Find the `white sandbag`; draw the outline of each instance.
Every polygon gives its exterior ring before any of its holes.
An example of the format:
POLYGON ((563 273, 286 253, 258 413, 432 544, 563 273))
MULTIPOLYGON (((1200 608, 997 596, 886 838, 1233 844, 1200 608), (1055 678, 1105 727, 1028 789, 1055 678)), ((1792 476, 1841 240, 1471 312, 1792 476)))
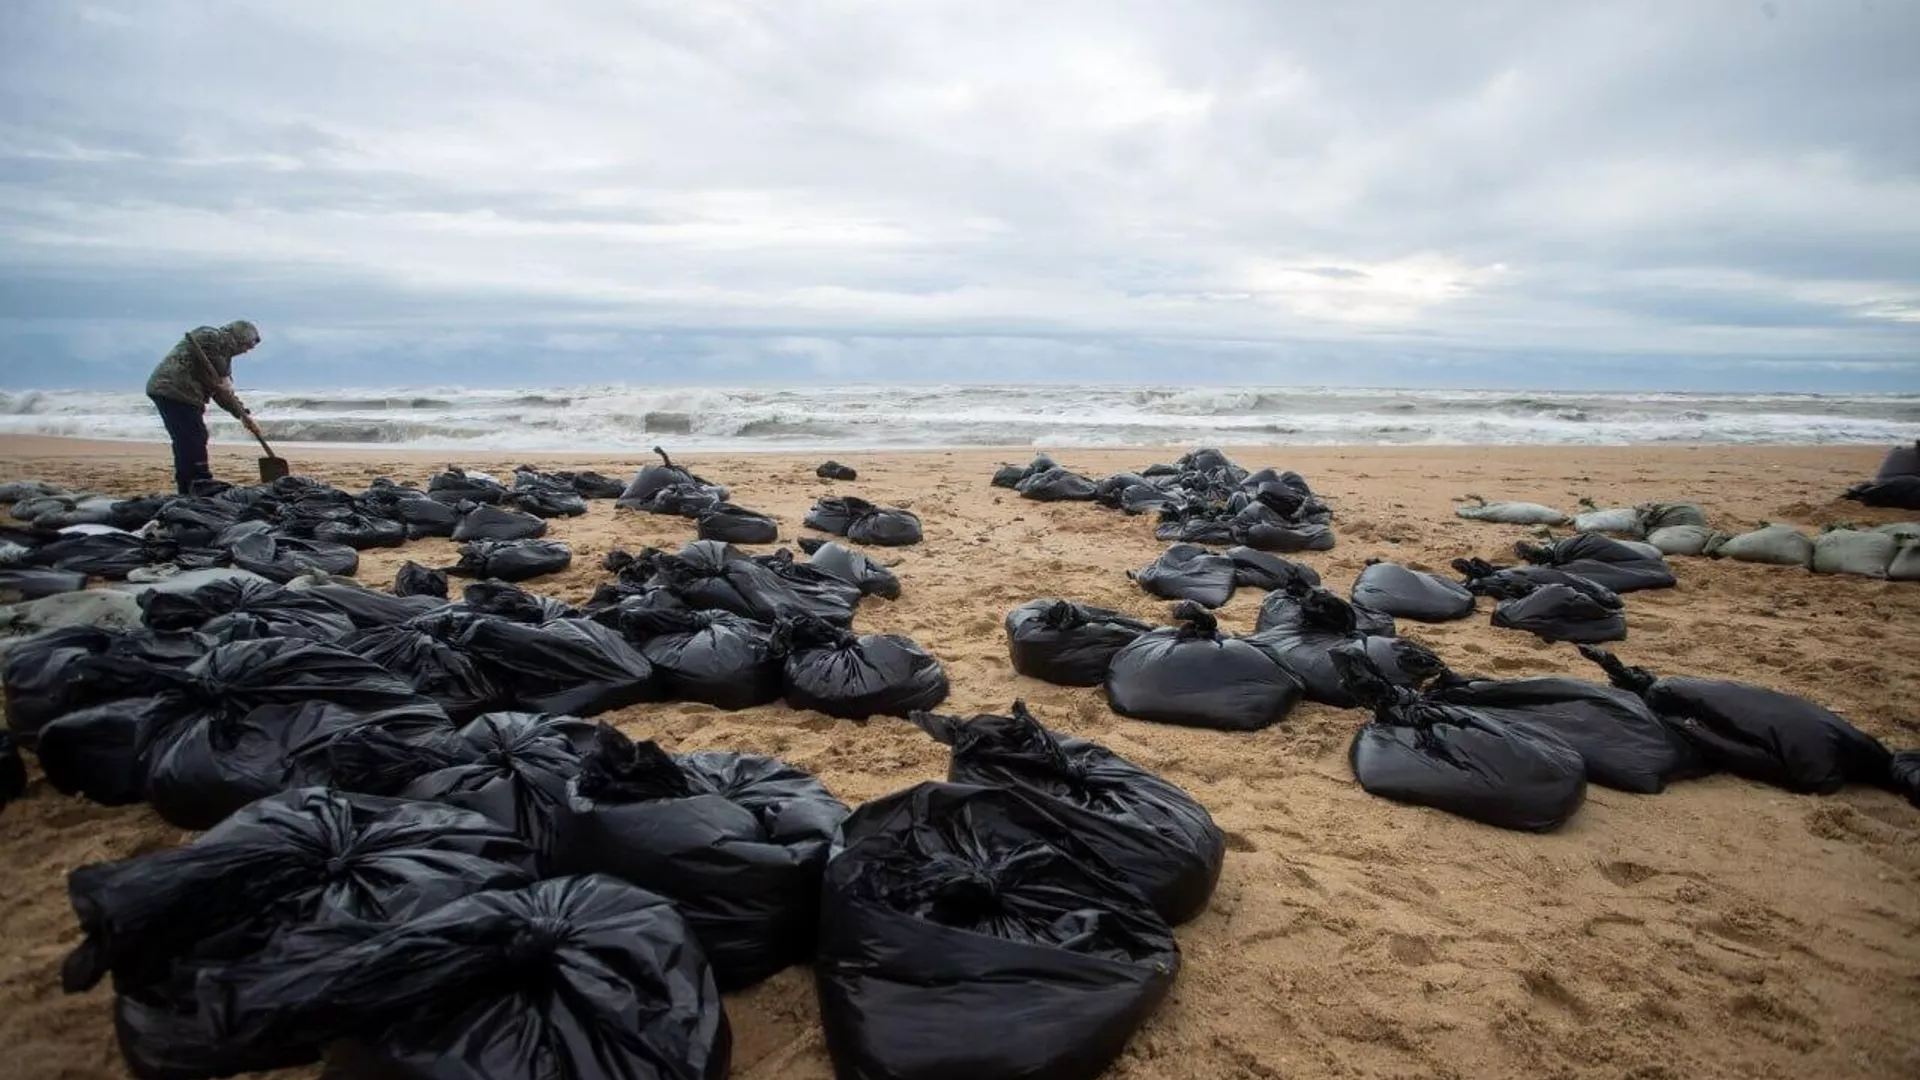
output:
POLYGON ((1573 524, 1576 531, 1583 533, 1598 533, 1639 539, 1646 534, 1638 509, 1629 508, 1590 509, 1575 516, 1573 524))
POLYGON ((117 583, 107 586, 108 591, 137 595, 149 591, 172 594, 192 592, 215 582, 247 582, 271 584, 271 580, 248 570, 237 568, 208 568, 182 571, 171 563, 159 566, 140 568, 130 572, 126 583, 117 583))
POLYGON ((1815 573, 1848 574, 1885 579, 1900 542, 1889 534, 1848 529, 1841 529, 1824 533, 1815 540, 1812 567, 1815 573))
POLYGON ((1776 565, 1809 566, 1813 561, 1814 545, 1812 540, 1791 526, 1775 524, 1728 538, 1717 546, 1709 549, 1709 554, 1741 561, 1776 565))
POLYGON ((1568 524, 1572 519, 1567 514, 1542 504, 1522 502, 1489 502, 1477 495, 1465 496, 1472 504, 1456 508, 1456 516, 1463 519, 1507 524, 1560 526, 1568 524))
POLYGON ((1668 556, 1697 556, 1705 554, 1715 541, 1723 535, 1706 526, 1694 524, 1666 525, 1651 531, 1646 539, 1648 544, 1668 556))
POLYGON ((69 489, 56 484, 39 481, 26 480, 0 483, 0 504, 12 505, 29 499, 70 494, 69 489))
POLYGON ((0 654, 4 654, 16 642, 34 634, 61 627, 85 625, 113 629, 133 629, 142 626, 142 611, 135 597, 124 592, 105 590, 89 590, 55 595, 33 601, 0 607, 0 634, 10 635, 0 638, 0 654))
POLYGON ((1903 581, 1920 581, 1920 539, 1907 539, 1899 541, 1898 549, 1888 568, 1887 574, 1888 580, 1903 581))
POLYGON ((1708 521, 1705 512, 1698 504, 1687 502, 1651 502, 1640 504, 1635 507, 1644 531, 1649 534, 1659 529, 1680 526, 1708 526, 1708 521))
POLYGON ((1876 527, 1871 531, 1892 535, 1898 540, 1920 540, 1920 522, 1902 522, 1886 524, 1876 527))

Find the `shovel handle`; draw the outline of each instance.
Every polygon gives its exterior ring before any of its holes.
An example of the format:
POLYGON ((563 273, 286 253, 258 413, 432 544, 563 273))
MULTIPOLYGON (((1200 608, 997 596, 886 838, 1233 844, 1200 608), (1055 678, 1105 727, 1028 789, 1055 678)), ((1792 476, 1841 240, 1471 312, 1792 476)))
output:
POLYGON ((253 432, 255 437, 268 457, 278 457, 278 456, 258 431, 253 432))

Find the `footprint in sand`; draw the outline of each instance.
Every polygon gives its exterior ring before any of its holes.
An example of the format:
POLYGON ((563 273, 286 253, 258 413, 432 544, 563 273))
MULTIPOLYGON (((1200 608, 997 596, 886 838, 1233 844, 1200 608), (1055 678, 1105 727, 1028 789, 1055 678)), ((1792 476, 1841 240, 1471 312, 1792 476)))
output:
POLYGON ((1629 861, 1614 861, 1601 864, 1598 869, 1602 876, 1615 885, 1625 888, 1640 884, 1660 874, 1659 871, 1645 865, 1629 861))
POLYGON ((1537 1001, 1565 1011, 1581 1021, 1587 1020, 1591 1013, 1589 1006, 1578 996, 1558 981, 1551 973, 1539 970, 1533 970, 1522 973, 1522 982, 1529 995, 1537 1001))
POLYGON ((1388 939, 1387 951, 1390 957, 1396 962, 1409 967, 1421 966, 1437 962, 1439 957, 1429 942, 1420 937, 1400 934, 1391 934, 1388 939))

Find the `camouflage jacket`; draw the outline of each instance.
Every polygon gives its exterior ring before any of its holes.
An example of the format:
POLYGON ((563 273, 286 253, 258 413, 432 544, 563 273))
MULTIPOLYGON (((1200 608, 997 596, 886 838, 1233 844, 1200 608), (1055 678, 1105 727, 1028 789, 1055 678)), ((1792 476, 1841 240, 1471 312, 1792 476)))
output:
POLYGON ((210 386, 202 374, 202 366, 184 336, 155 368, 145 388, 148 395, 203 407, 210 400, 217 402, 223 409, 237 418, 245 417, 246 409, 235 394, 231 382, 232 361, 240 350, 237 343, 225 330, 204 326, 188 332, 210 364, 216 381, 210 386))

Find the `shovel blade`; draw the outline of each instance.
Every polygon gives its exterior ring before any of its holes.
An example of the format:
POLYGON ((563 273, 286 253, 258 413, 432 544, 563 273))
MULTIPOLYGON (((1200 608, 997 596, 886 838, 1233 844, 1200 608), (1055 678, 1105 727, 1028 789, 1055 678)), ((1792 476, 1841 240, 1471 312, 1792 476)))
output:
POLYGON ((262 483, 271 483, 289 475, 290 470, 289 464, 286 459, 275 456, 265 456, 257 459, 260 479, 262 483))

